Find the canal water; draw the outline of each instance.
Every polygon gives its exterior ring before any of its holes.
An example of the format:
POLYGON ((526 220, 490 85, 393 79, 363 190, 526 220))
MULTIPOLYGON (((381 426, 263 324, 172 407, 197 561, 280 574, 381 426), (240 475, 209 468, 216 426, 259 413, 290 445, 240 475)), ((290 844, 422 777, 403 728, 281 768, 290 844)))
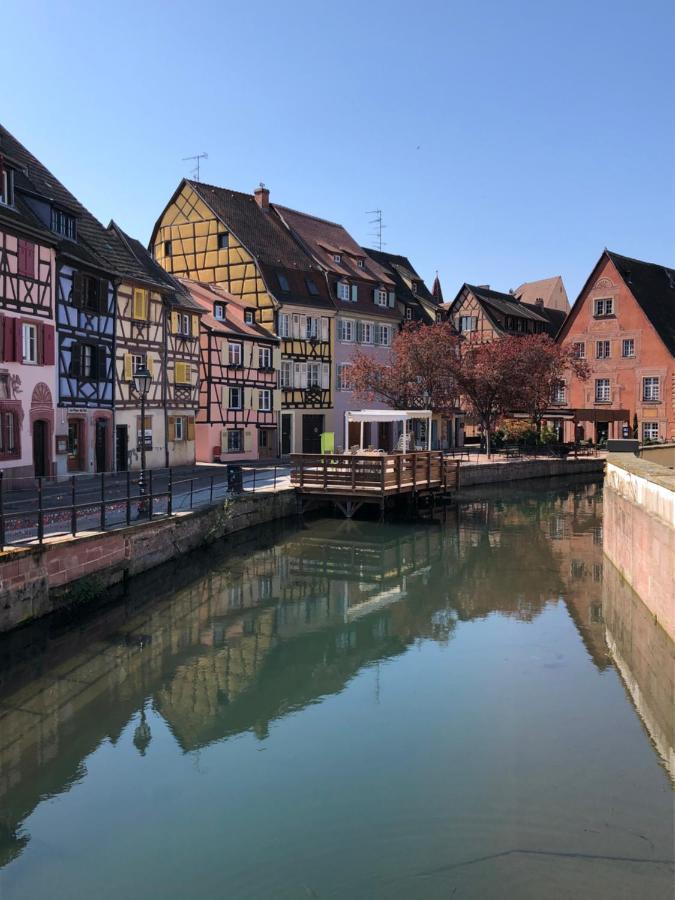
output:
POLYGON ((0 897, 4 900, 125 900, 207 898, 298 900, 305 898, 481 898, 642 898, 671 900, 673 888, 673 646, 602 555, 602 485, 577 482, 526 486, 466 497, 432 519, 384 524, 326 518, 259 531, 141 577, 122 601, 88 616, 43 623, 0 640, 0 897))

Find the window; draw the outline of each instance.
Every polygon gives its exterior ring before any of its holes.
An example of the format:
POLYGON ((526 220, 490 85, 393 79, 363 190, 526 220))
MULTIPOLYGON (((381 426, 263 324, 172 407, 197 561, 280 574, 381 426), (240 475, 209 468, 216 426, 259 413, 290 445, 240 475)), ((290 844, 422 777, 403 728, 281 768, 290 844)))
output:
POLYGON ((168 241, 164 241, 164 256, 167 257, 171 257, 172 255, 172 241, 170 240, 166 240, 168 241))
POLYGON ((305 279, 308 291, 310 294, 315 296, 319 294, 318 288, 314 280, 309 278, 305 279))
POLYGON ((238 410, 242 409, 243 392, 241 387, 230 387, 228 393, 228 409, 238 410))
POLYGON ((0 203, 7 206, 12 206, 14 203, 14 173, 12 169, 10 169, 3 165, 0 171, 0 203))
POLYGON ((191 335, 191 328, 190 315, 186 313, 177 313, 177 334, 184 337, 191 335))
POLYGON ((658 441, 659 437, 659 426, 658 422, 643 422, 643 441, 658 441))
POLYGON ((232 453, 241 452, 243 448, 242 429, 232 429, 227 432, 227 449, 228 453, 232 453))
POLYGON ((378 341, 381 345, 386 346, 390 346, 391 342, 391 326, 387 325, 379 325, 378 327, 379 333, 378 337, 378 341))
POLYGON ((108 281, 91 276, 81 272, 75 272, 73 276, 71 297, 73 304, 92 312, 108 312, 109 286, 108 281))
POLYGON ((22 328, 22 363, 34 364, 37 363, 37 329, 35 325, 23 323, 22 328))
POLYGON ((341 263, 341 258, 342 260, 341 254, 336 254, 338 253, 334 254, 333 255, 333 261, 337 263, 341 263))
POLYGON ((596 402, 609 402, 611 398, 610 389, 610 379, 602 378, 604 379, 596 379, 595 384, 595 398, 596 402))
POLYGON ((226 316, 225 309, 225 305, 221 303, 214 303, 214 315, 215 319, 221 321, 225 320, 226 316))
POLYGON ((627 358, 633 358, 635 355, 635 344, 634 339, 623 339, 622 344, 622 357, 627 358))
POLYGON ((281 272, 277 272, 277 278, 282 291, 285 292, 289 292, 290 290, 289 283, 287 279, 286 275, 281 272))
POLYGON ((0 399, 5 400, 10 398, 10 388, 9 373, 5 371, 0 373, 0 399))
POLYGON ((181 441, 185 440, 185 417, 181 416, 176 416, 174 419, 174 441, 181 441))
POLYGON ((289 318, 288 314, 284 313, 279 313, 279 333, 280 337, 284 338, 288 338, 290 336, 289 329, 289 318))
POLYGON ((132 354, 132 375, 134 375, 140 370, 146 368, 147 358, 145 354, 132 354))
POLYGON ((191 385, 192 381, 192 367, 190 363, 176 362, 175 365, 175 384, 191 385))
POLYGON ((349 376, 349 364, 342 363, 337 365, 336 369, 337 381, 337 391, 351 391, 352 387, 349 376))
POLYGON ((307 316, 306 321, 306 337, 311 340, 316 340, 320 335, 320 322, 319 318, 307 316))
POLYGON ((374 326, 372 322, 362 322, 361 325, 361 342, 367 344, 372 344, 374 341, 374 326))
POLYGON ((243 347, 241 343, 228 342, 228 365, 234 367, 238 367, 242 365, 242 361, 243 347))
POLYGON ((272 391, 269 389, 260 389, 259 392, 258 403, 258 407, 260 411, 271 411, 272 407, 272 391))
POLYGON ((10 456, 19 455, 20 449, 17 443, 18 430, 16 424, 16 414, 12 411, 0 413, 0 455, 5 456, 10 456))
POLYGON ((217 237, 217 249, 227 249, 229 245, 229 232, 220 232, 217 237))
POLYGON ((258 360, 258 364, 260 369, 270 369, 272 366, 272 355, 271 348, 266 347, 259 348, 258 360))
POLYGON ((365 262, 363 258, 358 258, 357 261, 357 267, 361 269, 365 269, 365 262))
POLYGON ((553 402, 557 404, 564 404, 566 401, 566 384, 562 381, 558 381, 555 385, 553 391, 553 402))
POLYGON ((80 376, 84 378, 97 379, 96 362, 96 347, 89 344, 82 344, 79 346, 80 358, 80 376))
POLYGON ((416 281, 411 281, 411 290, 413 294, 416 294, 418 289, 418 285, 416 281))
POLYGON ((307 387, 321 387, 321 367, 319 363, 307 363, 307 387))
POLYGON ((355 322, 351 319, 338 319, 338 340, 345 342, 354 342, 354 328, 355 322))
POLYGON ((292 387, 292 365, 290 361, 282 361, 280 371, 280 388, 288 388, 292 387))
POLYGON ((51 230, 55 233, 70 239, 74 241, 76 232, 75 225, 75 217, 59 209, 52 208, 51 213, 51 230))
POLYGON ((35 244, 29 241, 22 239, 18 239, 18 273, 20 276, 33 278, 35 274, 35 244))
POLYGON ((580 359, 585 359, 586 352, 585 349, 585 342, 574 342, 572 345, 572 353, 575 358, 580 359))
POLYGON ((412 308, 408 307, 407 307, 405 312, 405 316, 407 320, 412 320, 412 308))
POLYGON ((602 340, 600 341, 596 341, 596 358, 599 359, 610 358, 610 340, 602 340))
POLYGON ((244 314, 244 319, 245 323, 251 325, 255 323, 255 311, 252 309, 245 309, 244 314))
POLYGON ((660 381, 658 377, 643 377, 643 401, 660 401, 660 381))
POLYGON ((477 316, 459 316, 459 331, 463 333, 466 332, 470 332, 476 330, 477 324, 477 316))
POLYGON ((344 282, 337 282, 337 293, 338 299, 345 301, 349 301, 350 297, 350 287, 348 283, 344 282))
POLYGON ((386 290, 380 289, 376 289, 374 297, 374 300, 377 305, 384 307, 388 306, 388 295, 386 290))
POLYGON ((594 317, 600 317, 613 315, 614 307, 614 303, 613 298, 603 298, 594 300, 594 317))

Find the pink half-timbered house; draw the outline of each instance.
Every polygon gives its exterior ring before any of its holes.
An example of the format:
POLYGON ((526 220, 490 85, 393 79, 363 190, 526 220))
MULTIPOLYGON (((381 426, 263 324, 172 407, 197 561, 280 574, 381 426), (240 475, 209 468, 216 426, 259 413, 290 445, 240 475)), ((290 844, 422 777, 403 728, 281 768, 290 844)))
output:
POLYGON ((55 241, 32 211, 25 199, 28 183, 20 160, 14 157, 0 130, 0 466, 6 479, 49 475, 53 473, 55 453, 54 437, 55 343, 54 301, 55 265, 55 241))
POLYGON ((280 363, 279 339, 256 322, 243 300, 219 287, 185 279, 180 279, 204 312, 201 318, 200 342, 201 346, 199 406, 196 423, 196 459, 201 462, 249 460, 275 458, 279 455, 277 429, 281 398, 278 382, 280 363))

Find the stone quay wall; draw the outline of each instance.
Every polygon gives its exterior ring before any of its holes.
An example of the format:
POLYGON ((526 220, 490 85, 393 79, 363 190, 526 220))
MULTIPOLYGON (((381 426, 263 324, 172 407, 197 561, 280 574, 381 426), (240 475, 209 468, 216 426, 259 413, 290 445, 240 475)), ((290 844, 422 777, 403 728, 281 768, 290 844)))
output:
POLYGON ((124 580, 235 532, 297 514, 295 491, 289 490, 249 494, 208 508, 107 532, 94 532, 45 540, 44 545, 11 548, 0 554, 0 633, 8 631, 24 623, 71 605, 95 600, 124 580))
POLYGON ((675 471, 631 454, 609 454, 607 462, 604 501, 604 552, 637 594, 672 640, 675 640, 675 471))
POLYGON ((585 457, 587 458, 549 459, 533 459, 511 460, 506 462, 484 463, 471 465, 463 464, 460 470, 460 488, 483 484, 501 484, 525 479, 594 474, 602 474, 604 470, 605 460, 599 457, 585 457))

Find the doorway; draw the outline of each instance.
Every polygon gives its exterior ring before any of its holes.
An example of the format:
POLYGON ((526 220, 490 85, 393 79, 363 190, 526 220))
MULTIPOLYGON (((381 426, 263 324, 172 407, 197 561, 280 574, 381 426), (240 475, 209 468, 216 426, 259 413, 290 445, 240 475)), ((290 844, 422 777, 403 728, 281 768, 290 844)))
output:
POLYGON ((48 426, 46 421, 42 420, 36 420, 33 424, 33 460, 35 477, 44 477, 49 474, 48 467, 49 457, 47 448, 48 432, 48 426))
POLYGON ((321 450, 321 435, 324 429, 324 415, 304 415, 302 421, 302 433, 303 453, 312 454, 320 454, 321 450))
POLYGON ((268 459, 276 456, 276 429, 270 428, 264 428, 258 427, 258 459, 268 459))
POLYGON ((107 439, 108 421, 101 419, 97 419, 95 427, 95 458, 96 472, 106 472, 106 457, 107 439))
POLYGON ((609 422, 596 422, 596 443, 601 444, 606 443, 609 435, 609 422))
POLYGON ((291 455, 292 449, 293 413, 281 413, 281 455, 286 456, 291 455))
POLYGON ((70 472, 82 471, 84 464, 84 422, 80 419, 68 419, 68 443, 67 470, 70 472))
POLYGON ((126 471, 128 467, 128 425, 116 425, 116 471, 126 471))

